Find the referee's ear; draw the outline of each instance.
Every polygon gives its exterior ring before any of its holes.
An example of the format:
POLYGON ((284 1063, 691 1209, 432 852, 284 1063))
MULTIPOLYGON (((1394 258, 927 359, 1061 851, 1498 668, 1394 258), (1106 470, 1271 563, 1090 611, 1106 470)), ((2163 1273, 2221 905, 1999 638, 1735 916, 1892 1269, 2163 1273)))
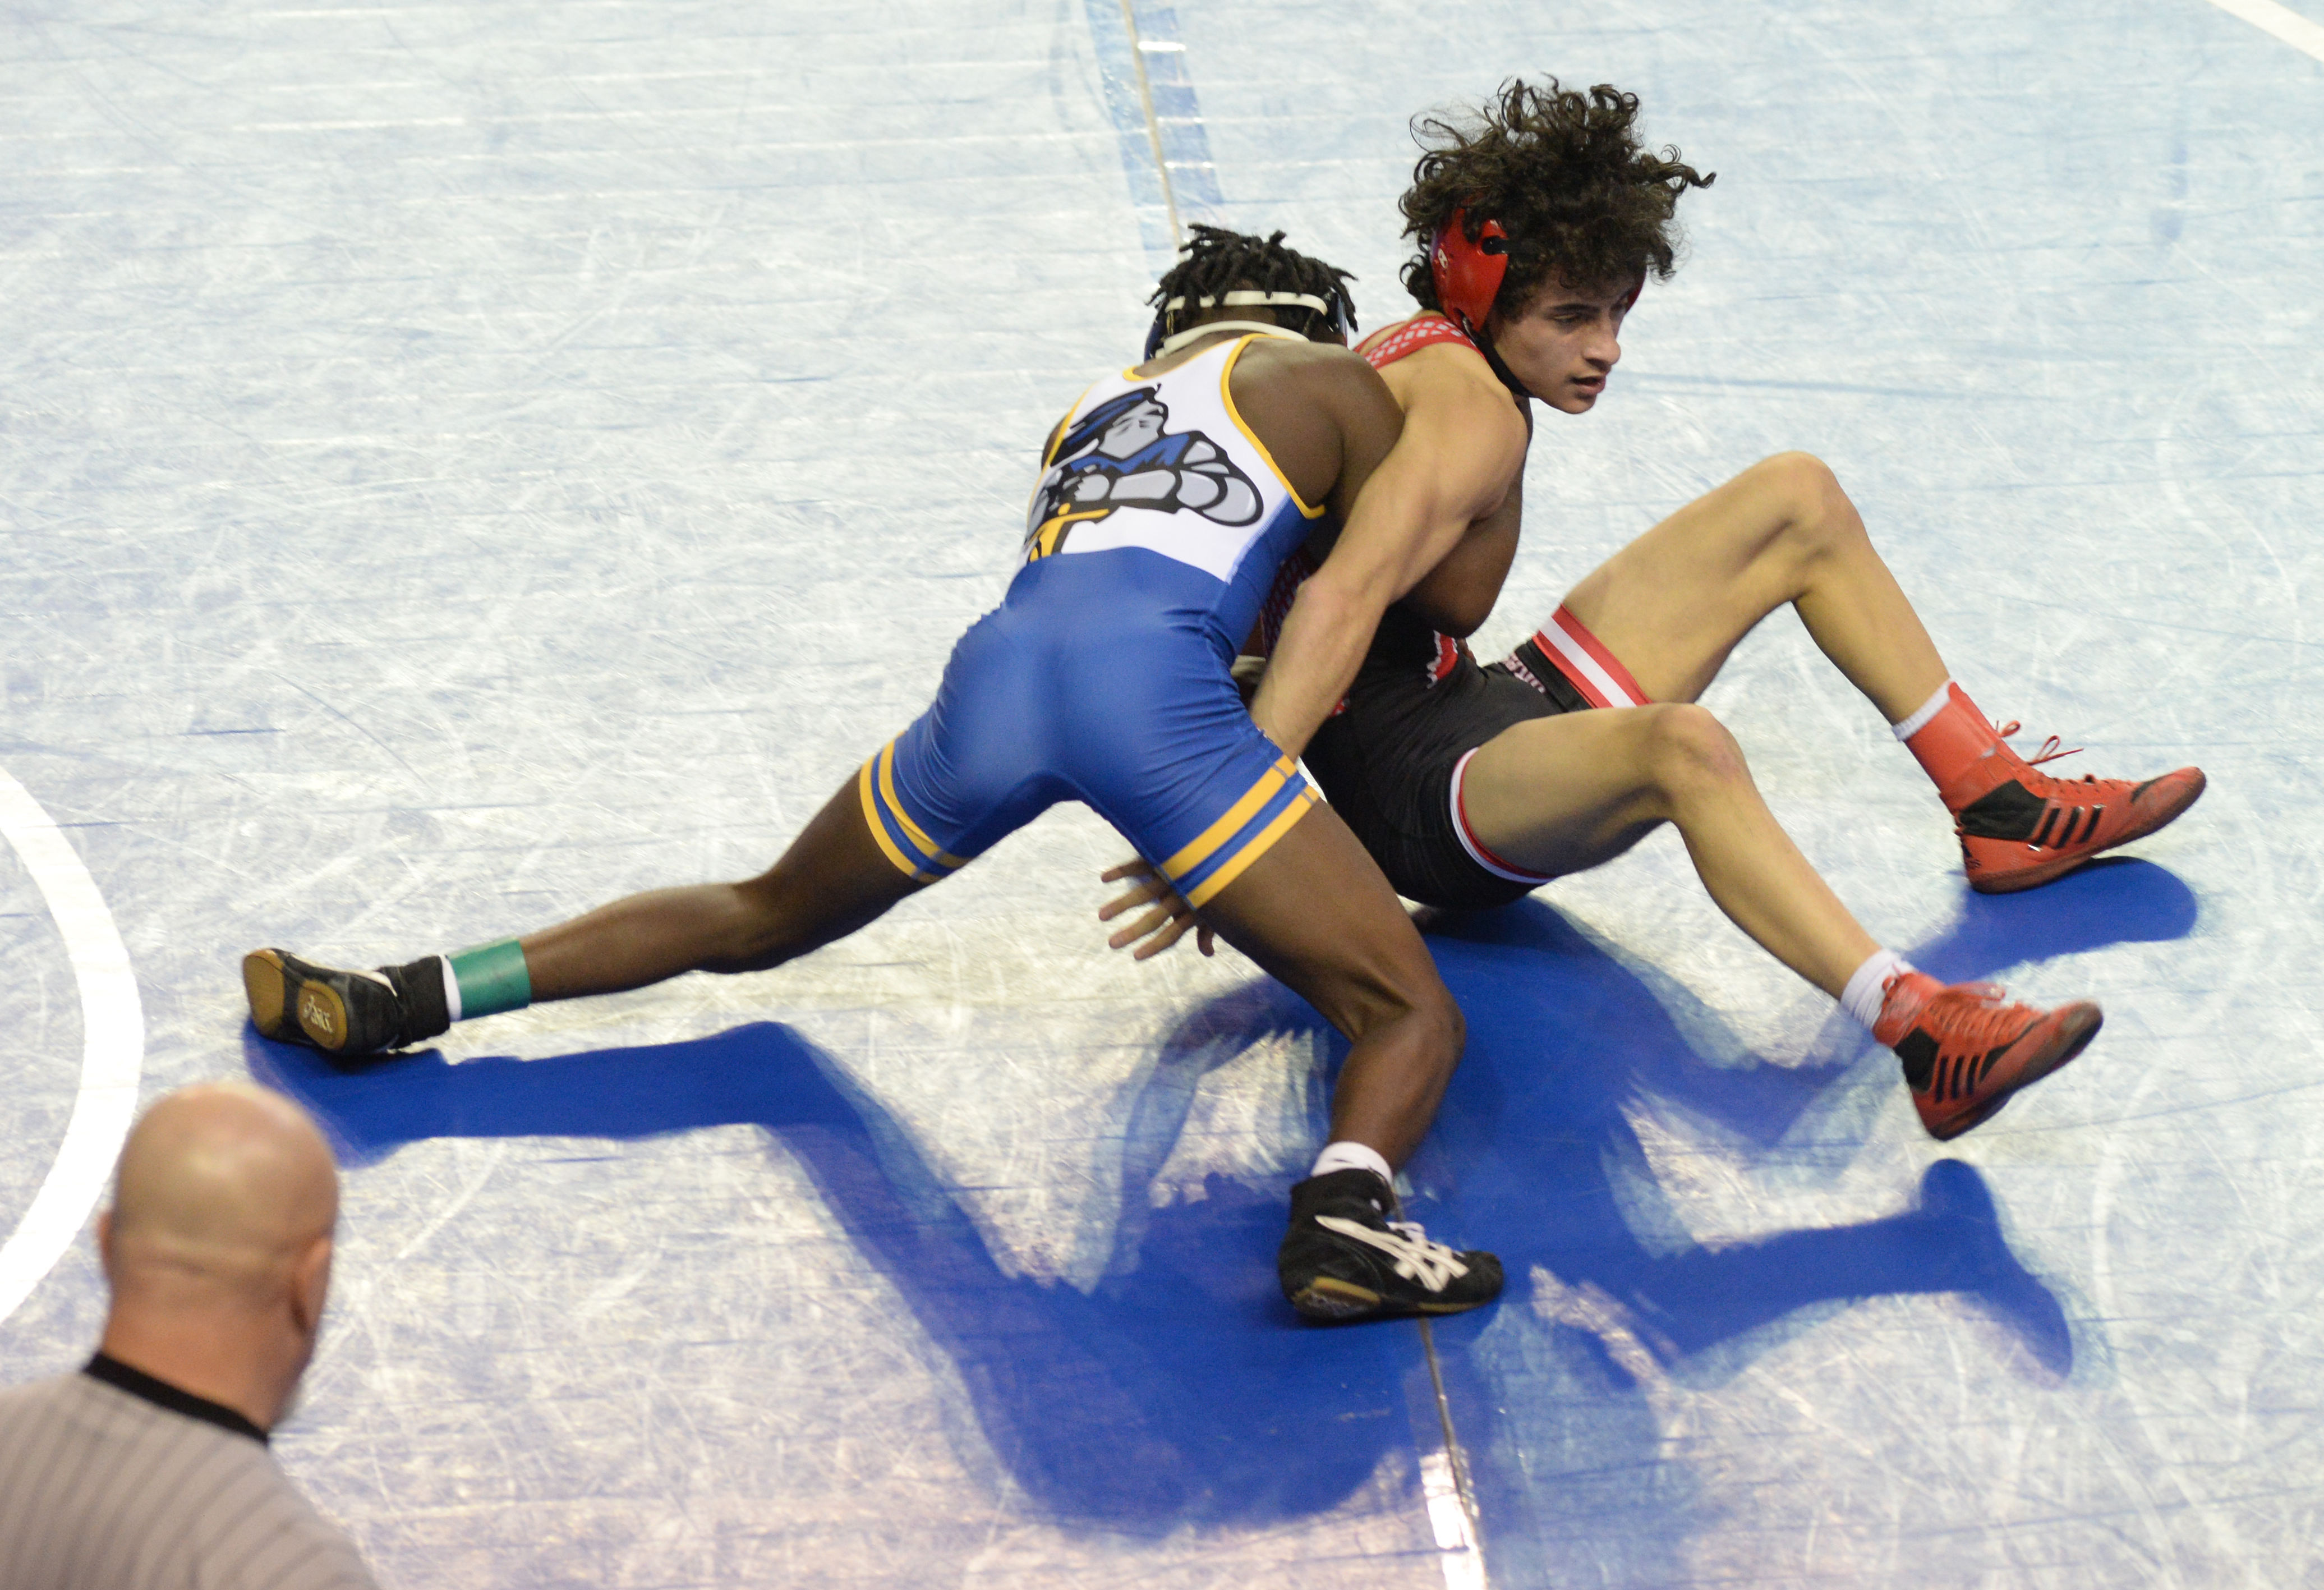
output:
POLYGON ((327 1234, 317 1237, 293 1265, 290 1302, 294 1321, 310 1347, 318 1336, 327 1298, 333 1248, 333 1237, 327 1234))

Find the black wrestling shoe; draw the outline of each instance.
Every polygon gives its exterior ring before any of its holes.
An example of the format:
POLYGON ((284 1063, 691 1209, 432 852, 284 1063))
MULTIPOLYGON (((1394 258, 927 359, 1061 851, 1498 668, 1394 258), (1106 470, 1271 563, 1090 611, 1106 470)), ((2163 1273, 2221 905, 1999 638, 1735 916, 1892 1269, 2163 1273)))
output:
POLYGON ((1278 1272, 1284 1294, 1299 1313, 1313 1320, 1333 1322, 1461 1312, 1488 1303, 1500 1293, 1504 1277, 1499 1258, 1483 1252, 1459 1252, 1427 1239, 1419 1224, 1389 1220, 1395 1199, 1388 1185, 1369 1169, 1347 1169, 1308 1179, 1292 1188, 1291 1225, 1279 1252, 1278 1272))
POLYGON ((266 1039, 305 1043, 337 1057, 354 1057, 398 1049, 442 1034, 450 1024, 442 983, 441 957, 430 957, 405 966, 368 971, 333 968, 306 962, 278 949, 263 948, 244 957, 243 975, 253 1022, 266 1039))

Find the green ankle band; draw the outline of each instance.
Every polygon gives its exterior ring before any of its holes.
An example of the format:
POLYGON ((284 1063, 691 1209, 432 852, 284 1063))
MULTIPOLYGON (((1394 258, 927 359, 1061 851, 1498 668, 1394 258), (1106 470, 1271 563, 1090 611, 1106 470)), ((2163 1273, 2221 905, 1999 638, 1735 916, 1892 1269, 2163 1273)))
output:
POLYGON ((462 1020, 524 1008, 531 1002, 531 983, 523 954, 517 938, 509 938, 453 954, 447 959, 459 992, 462 1020))

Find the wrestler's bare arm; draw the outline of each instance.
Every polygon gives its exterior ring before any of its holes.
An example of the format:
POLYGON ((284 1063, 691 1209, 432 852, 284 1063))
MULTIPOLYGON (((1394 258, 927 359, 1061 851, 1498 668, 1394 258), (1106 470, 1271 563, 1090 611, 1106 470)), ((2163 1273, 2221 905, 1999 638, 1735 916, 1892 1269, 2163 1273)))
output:
POLYGON ((1300 586, 1250 710, 1255 723, 1280 746, 1296 756, 1352 682, 1382 612, 1452 552, 1475 522, 1500 506, 1523 464, 1527 436, 1522 418, 1499 386, 1449 379, 1419 407, 1406 409, 1398 442, 1361 485, 1331 553, 1316 574, 1300 586))
POLYGON ((1457 545, 1408 592, 1400 604, 1441 634, 1464 640, 1480 627, 1495 608, 1518 549, 1522 514, 1522 472, 1499 506, 1473 523, 1457 545))
MULTIPOLYGON (((1526 423, 1497 381, 1484 387, 1453 379, 1403 415, 1395 447, 1376 462, 1348 458, 1342 479, 1361 486, 1352 505, 1335 500, 1346 520, 1317 574, 1302 584, 1250 706, 1255 723, 1280 746, 1296 755, 1351 683, 1386 605, 1449 559, 1458 559, 1478 523, 1506 511, 1514 524, 1516 477, 1521 473, 1527 438, 1526 423), (1439 468, 1437 460, 1449 455, 1456 467, 1439 468)), ((1102 921, 1149 907, 1110 936, 1114 949, 1134 945, 1141 961, 1169 948, 1190 929, 1200 927, 1201 953, 1212 954, 1210 931, 1148 863, 1135 857, 1105 872, 1102 880, 1134 884, 1100 910, 1102 921)), ((1489 582, 1495 594, 1508 559, 1504 553, 1489 582)), ((1391 411, 1397 407, 1383 384, 1379 396, 1391 411)), ((1367 434, 1379 431, 1375 418, 1359 428, 1367 434)))
POLYGON ((1434 457, 1447 495, 1489 504, 1442 559, 1434 565, 1402 599, 1405 606, 1439 633, 1460 639, 1472 633, 1490 614, 1512 564, 1519 539, 1523 471, 1531 430, 1526 418, 1480 356, 1466 347, 1441 344, 1400 359, 1384 374, 1406 411, 1407 430, 1417 422, 1434 431, 1431 416, 1450 412, 1464 421, 1448 427, 1434 457), (1493 423, 1469 425, 1465 419, 1492 411, 1493 423))

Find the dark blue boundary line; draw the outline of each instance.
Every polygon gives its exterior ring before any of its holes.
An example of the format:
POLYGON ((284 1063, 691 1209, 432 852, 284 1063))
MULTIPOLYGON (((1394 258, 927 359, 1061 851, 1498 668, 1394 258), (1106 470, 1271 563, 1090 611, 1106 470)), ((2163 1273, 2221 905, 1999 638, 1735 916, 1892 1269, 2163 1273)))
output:
MULTIPOLYGON (((1193 222, 1216 220, 1223 205, 1198 97, 1186 69, 1175 7, 1133 0, 1084 0, 1103 86, 1144 246, 1158 270, 1167 265, 1193 222)), ((1455 1494, 1426 1497, 1439 1549, 1447 1554, 1447 1585, 1484 1585, 1475 1538, 1476 1500, 1444 1390, 1434 1343, 1424 1322, 1420 1329, 1430 1388, 1423 1404, 1414 1409, 1415 1432, 1441 1431, 1440 1456, 1455 1494)))
POLYGON ((1114 125, 1143 244, 1151 258, 1166 263, 1175 254, 1188 225, 1216 219, 1222 201, 1199 103, 1188 75, 1175 8, 1132 0, 1085 0, 1108 109, 1114 125))

